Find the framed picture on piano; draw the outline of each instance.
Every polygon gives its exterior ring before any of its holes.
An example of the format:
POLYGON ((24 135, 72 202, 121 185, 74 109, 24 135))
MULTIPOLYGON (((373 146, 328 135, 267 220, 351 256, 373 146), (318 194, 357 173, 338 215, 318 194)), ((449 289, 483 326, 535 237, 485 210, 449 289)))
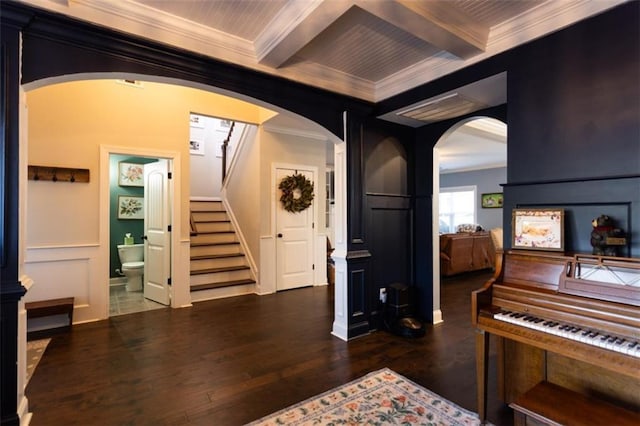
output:
POLYGON ((559 251, 564 251, 564 209, 559 208, 555 209, 513 209, 512 216, 512 248, 517 249, 559 251))

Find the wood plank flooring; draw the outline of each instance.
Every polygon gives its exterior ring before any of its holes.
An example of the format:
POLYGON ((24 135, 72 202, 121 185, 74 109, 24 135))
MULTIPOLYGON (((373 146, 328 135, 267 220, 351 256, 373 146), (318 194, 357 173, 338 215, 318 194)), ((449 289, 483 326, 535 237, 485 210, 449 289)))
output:
MULTIPOLYGON (((481 273, 443 281, 442 287, 444 324, 429 326, 425 337, 408 340, 380 330, 346 343, 330 334, 333 318, 333 287, 304 288, 265 296, 246 296, 196 303, 192 308, 156 310, 114 317, 104 321, 74 326, 71 332, 54 336, 26 390, 33 417, 31 425, 241 425, 384 367, 395 371, 467 409, 475 411, 474 330, 470 323, 470 291, 479 288, 491 274, 481 273)), ((491 380, 488 417, 497 426, 512 426, 512 411, 495 399, 495 380, 491 380)))

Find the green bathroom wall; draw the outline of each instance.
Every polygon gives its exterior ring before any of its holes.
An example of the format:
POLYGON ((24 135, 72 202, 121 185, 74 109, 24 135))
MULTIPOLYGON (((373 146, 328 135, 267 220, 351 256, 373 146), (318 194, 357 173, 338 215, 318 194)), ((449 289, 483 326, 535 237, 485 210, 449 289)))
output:
POLYGON ((119 170, 119 163, 123 162, 141 164, 151 163, 157 161, 157 159, 114 154, 110 156, 109 166, 110 168, 110 268, 110 278, 119 277, 121 276, 115 271, 121 267, 116 246, 123 243, 125 234, 130 232, 134 239, 134 243, 138 244, 143 242, 142 237, 144 230, 144 219, 118 219, 118 197, 122 195, 127 196, 144 196, 144 187, 126 186, 120 186, 118 182, 119 170))

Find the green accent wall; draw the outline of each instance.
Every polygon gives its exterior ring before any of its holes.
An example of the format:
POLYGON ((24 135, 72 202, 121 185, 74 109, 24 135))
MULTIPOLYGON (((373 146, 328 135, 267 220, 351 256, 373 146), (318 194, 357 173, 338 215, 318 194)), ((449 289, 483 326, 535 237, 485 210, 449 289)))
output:
POLYGON ((109 164, 110 172, 110 271, 110 278, 121 277, 115 270, 121 268, 117 250, 117 245, 123 244, 125 234, 130 232, 134 239, 134 243, 138 244, 143 242, 142 237, 144 230, 144 219, 118 219, 118 196, 123 195, 144 197, 144 187, 122 186, 118 185, 119 163, 124 161, 130 163, 144 164, 157 161, 157 159, 114 154, 110 156, 109 164))

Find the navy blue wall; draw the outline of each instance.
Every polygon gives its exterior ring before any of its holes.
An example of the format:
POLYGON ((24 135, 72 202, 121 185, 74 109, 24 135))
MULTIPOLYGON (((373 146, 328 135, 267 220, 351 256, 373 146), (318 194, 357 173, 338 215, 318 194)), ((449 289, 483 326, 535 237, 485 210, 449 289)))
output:
POLYGON ((369 285, 368 298, 371 308, 371 328, 380 328, 381 310, 382 306, 379 301, 379 290, 395 283, 414 285, 413 270, 413 209, 412 202, 413 182, 411 170, 413 166, 412 159, 414 132, 410 129, 376 120, 372 120, 366 123, 364 134, 363 161, 364 166, 365 222, 365 238, 372 257, 371 268, 371 281, 369 285))
MULTIPOLYGON (((417 94, 433 95, 457 88, 493 73, 507 72, 507 104, 502 111, 493 110, 508 124, 508 148, 507 181, 504 187, 503 223, 510 224, 512 209, 518 207, 563 207, 566 211, 565 247, 568 252, 590 252, 591 219, 603 213, 615 218, 619 226, 629 232, 630 243, 620 254, 637 258, 640 254, 640 193, 640 2, 631 2, 559 32, 509 51, 410 92, 382 103, 378 107, 381 113, 387 112, 407 101, 416 99, 417 94)), ((416 139, 415 202, 416 277, 423 316, 431 317, 431 243, 432 149, 443 133, 459 120, 451 120, 419 128, 416 139)), ((505 225, 505 248, 511 248, 511 228, 505 225)))
MULTIPOLYGON (((617 225, 629 233, 630 244, 618 254, 640 257, 640 171, 640 3, 633 2, 600 16, 516 50, 513 55, 508 75, 509 134, 508 165, 508 184, 505 188, 505 224, 510 219, 511 209, 518 207, 563 207, 566 212, 565 248, 569 252, 590 252, 591 219, 606 213, 617 221, 617 225)), ((511 246, 511 231, 508 227, 505 231, 506 248, 511 246)))

